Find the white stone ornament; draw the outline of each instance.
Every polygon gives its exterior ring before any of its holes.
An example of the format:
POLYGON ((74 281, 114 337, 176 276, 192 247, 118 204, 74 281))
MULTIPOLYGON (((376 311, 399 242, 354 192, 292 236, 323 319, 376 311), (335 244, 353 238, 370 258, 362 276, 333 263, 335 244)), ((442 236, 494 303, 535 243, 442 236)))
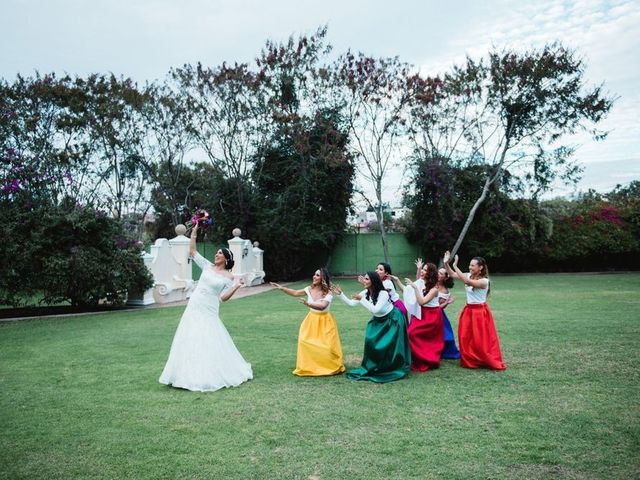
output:
MULTIPOLYGON (((177 236, 170 240, 158 238, 152 247, 150 253, 143 252, 142 256, 145 264, 154 277, 154 286, 143 293, 130 295, 128 303, 132 305, 147 305, 155 303, 169 303, 188 299, 197 284, 192 277, 192 264, 189 260, 189 251, 190 239, 184 235, 187 227, 179 223, 175 228, 177 236)), ((231 271, 237 280, 243 279, 245 286, 252 286, 264 283, 265 272, 263 270, 263 251, 259 247, 259 243, 240 238, 242 232, 238 227, 232 230, 233 238, 228 241, 228 248, 233 254, 235 264, 231 271)))

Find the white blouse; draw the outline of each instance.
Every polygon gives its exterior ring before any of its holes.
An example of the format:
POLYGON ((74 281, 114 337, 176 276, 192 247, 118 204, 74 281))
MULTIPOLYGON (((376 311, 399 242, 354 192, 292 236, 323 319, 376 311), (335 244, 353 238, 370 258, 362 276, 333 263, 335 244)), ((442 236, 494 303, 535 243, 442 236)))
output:
POLYGON ((387 292, 383 290, 379 292, 377 301, 375 305, 370 301, 366 299, 367 290, 364 290, 359 294, 361 298, 359 301, 350 299, 342 292, 340 295, 341 300, 346 304, 350 306, 355 306, 359 304, 365 307, 376 317, 383 317, 392 311, 394 307, 387 292))
POLYGON ((382 282, 385 289, 389 294, 392 302, 395 302, 400 299, 399 295, 396 291, 394 284, 392 280, 387 279, 382 282))
MULTIPOLYGON (((421 320, 421 306, 418 304, 414 289, 410 285, 404 286, 403 296, 403 300, 408 312, 410 319, 412 315, 421 320)), ((423 279, 419 279, 414 282, 419 290, 423 290, 425 285, 423 279)))
POLYGON ((434 295, 436 296, 422 306, 427 307, 439 307, 440 303, 439 300, 438 295, 434 295))
MULTIPOLYGON (((487 288, 478 288, 465 284, 466 293, 467 299, 467 304, 481 304, 486 303, 486 300, 488 292, 489 283, 489 279, 487 277, 487 288)), ((470 278, 471 273, 467 273, 467 278, 470 278)))
POLYGON ((330 308, 333 297, 331 293, 327 293, 324 297, 316 300, 311 295, 311 289, 307 286, 304 290, 307 295, 307 303, 314 303, 323 301, 327 301, 328 305, 322 310, 315 308, 310 309, 317 312, 326 312, 330 311, 330 308))

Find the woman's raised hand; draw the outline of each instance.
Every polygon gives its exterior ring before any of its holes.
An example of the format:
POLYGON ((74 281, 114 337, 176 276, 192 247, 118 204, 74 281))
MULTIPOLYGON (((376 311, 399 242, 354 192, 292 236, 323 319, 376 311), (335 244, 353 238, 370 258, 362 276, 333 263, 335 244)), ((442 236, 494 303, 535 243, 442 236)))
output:
POLYGON ((357 278, 357 280, 360 284, 364 285, 365 279, 363 275, 359 275, 357 278))
POLYGON ((454 260, 453 264, 454 268, 456 268, 458 263, 459 258, 457 254, 454 256, 454 260))
POLYGON ((274 282, 270 282, 271 283, 269 284, 275 288, 280 290, 282 288, 279 284, 274 282))
POLYGON ((416 267, 419 269, 420 269, 424 266, 422 258, 417 258, 415 262, 416 267))
POLYGON ((331 290, 332 292, 338 294, 336 295, 341 295, 342 293, 341 287, 337 284, 333 284, 332 286, 331 284, 331 290))
POLYGON ((447 251, 444 253, 443 262, 445 264, 449 263, 450 259, 450 251, 447 251))

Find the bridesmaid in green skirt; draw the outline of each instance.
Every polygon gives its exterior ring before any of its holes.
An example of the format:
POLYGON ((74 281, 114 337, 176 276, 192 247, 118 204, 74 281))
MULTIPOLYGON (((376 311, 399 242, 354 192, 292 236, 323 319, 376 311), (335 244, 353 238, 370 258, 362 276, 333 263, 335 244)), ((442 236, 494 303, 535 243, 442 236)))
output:
POLYGON ((364 353, 361 367, 347 371, 347 378, 357 380, 367 380, 382 383, 398 380, 407 376, 410 370, 411 357, 404 315, 393 304, 379 277, 376 272, 367 272, 363 282, 365 289, 351 299, 347 298, 338 286, 333 285, 333 291, 340 296, 343 302, 350 306, 362 305, 374 315, 366 326, 364 353))

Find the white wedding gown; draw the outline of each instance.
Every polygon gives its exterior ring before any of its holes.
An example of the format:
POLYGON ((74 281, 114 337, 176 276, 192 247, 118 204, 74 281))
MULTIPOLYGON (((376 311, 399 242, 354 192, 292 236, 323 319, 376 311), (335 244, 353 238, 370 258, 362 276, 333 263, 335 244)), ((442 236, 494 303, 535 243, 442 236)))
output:
POLYGON ((183 314, 173 340, 167 362, 159 380, 160 383, 194 391, 215 391, 224 387, 237 386, 253 377, 251 365, 245 361, 239 352, 219 317, 220 294, 226 289, 232 286, 232 280, 215 272, 213 264, 197 253, 193 260, 203 269, 197 286, 190 299, 183 314))

